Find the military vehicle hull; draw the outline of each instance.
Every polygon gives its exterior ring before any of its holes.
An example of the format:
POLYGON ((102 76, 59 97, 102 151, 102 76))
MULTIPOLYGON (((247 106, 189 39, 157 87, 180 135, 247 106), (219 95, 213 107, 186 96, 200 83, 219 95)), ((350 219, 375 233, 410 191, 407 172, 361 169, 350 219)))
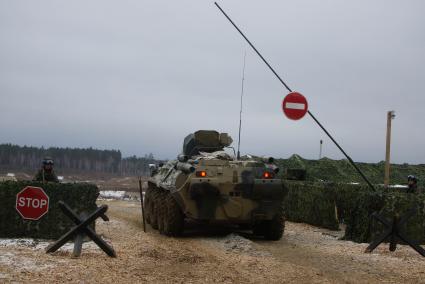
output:
POLYGON ((251 159, 239 160, 233 160, 220 151, 218 155, 216 151, 174 161, 170 161, 156 171, 149 180, 145 197, 146 221, 154 228, 165 234, 177 236, 183 232, 185 221, 189 219, 209 223, 224 223, 233 224, 252 229, 254 233, 273 240, 280 239, 284 229, 284 210, 283 206, 284 190, 281 180, 275 178, 276 167, 272 164, 251 159))

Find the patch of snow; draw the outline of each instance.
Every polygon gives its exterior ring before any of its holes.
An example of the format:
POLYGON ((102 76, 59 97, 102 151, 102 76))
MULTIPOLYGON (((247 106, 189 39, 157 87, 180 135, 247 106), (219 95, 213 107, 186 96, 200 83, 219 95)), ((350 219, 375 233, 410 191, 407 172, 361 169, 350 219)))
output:
MULTIPOLYGON (((45 250, 50 243, 53 243, 53 241, 50 242, 43 240, 42 241, 35 239, 19 238, 21 239, 0 239, 0 247, 21 247, 32 248, 35 250, 45 250)), ((59 251, 67 251, 71 252, 73 251, 74 243, 70 243, 68 242, 59 249, 59 251)), ((90 241, 91 242, 84 242, 83 245, 83 250, 86 249, 96 249, 98 248, 96 244, 94 242, 90 241)))
POLYGON ((124 198, 124 197, 126 193, 125 191, 100 191, 100 196, 98 197, 105 198, 116 199, 120 199, 124 198))
MULTIPOLYGON (((140 201, 140 198, 138 193, 122 191, 115 191, 109 190, 111 191, 100 191, 99 200, 108 201, 118 200, 131 201, 135 200, 140 201)), ((145 195, 145 192, 142 192, 143 196, 145 195)))
POLYGON ((32 258, 19 255, 15 255, 14 253, 10 252, 6 252, 0 255, 0 264, 7 265, 7 266, 14 267, 19 270, 41 271, 41 270, 54 268, 56 266, 52 264, 44 264, 37 260, 37 258, 32 258))
POLYGON ((24 238, 20 239, 0 239, 0 247, 18 246, 31 247, 35 247, 38 243, 38 241, 33 239, 27 239, 24 238))
POLYGON ((254 246, 254 242, 239 235, 234 233, 232 233, 222 238, 219 238, 215 240, 204 240, 208 243, 217 245, 221 247, 228 252, 237 253, 243 253, 248 254, 254 256, 270 256, 270 253, 262 251, 258 251, 254 246))
POLYGON ((391 185, 388 187, 393 188, 408 188, 408 186, 406 185, 394 184, 396 185, 391 185))

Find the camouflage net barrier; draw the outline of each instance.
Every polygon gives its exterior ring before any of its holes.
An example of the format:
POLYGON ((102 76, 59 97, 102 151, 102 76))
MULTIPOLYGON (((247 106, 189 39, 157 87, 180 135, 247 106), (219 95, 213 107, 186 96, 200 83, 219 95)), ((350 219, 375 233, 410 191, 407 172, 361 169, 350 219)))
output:
POLYGON ((286 219, 295 222, 300 222, 333 230, 337 230, 340 226, 336 217, 336 208, 334 191, 327 189, 324 185, 309 183, 285 181, 284 185, 286 190, 285 205, 286 219))
POLYGON ((394 215, 404 216, 411 208, 416 207, 417 209, 416 214, 410 218, 402 229, 410 238, 415 240, 422 244, 425 244, 425 194, 411 194, 395 190, 387 191, 382 189, 376 192, 364 191, 357 194, 350 194, 353 198, 348 202, 346 202, 344 223, 346 224, 346 229, 344 239, 359 242, 370 242, 384 231, 383 226, 375 219, 370 217, 372 213, 377 212, 391 221, 394 215))
POLYGON ((411 218, 408 221, 403 229, 409 237, 425 245, 425 194, 415 194, 407 193, 402 189, 385 189, 379 186, 376 191, 372 191, 369 187, 361 185, 353 185, 329 183, 315 183, 295 182, 285 181, 287 195, 285 200, 286 212, 286 216, 289 221, 301 222, 333 230, 337 230, 340 222, 346 225, 346 227, 344 239, 359 242, 369 242, 384 231, 383 225, 371 218, 372 213, 377 212, 383 215, 390 221, 394 214, 404 215, 413 207, 417 207, 417 213, 411 218))
POLYGON ((44 184, 36 182, 24 181, 18 182, 9 181, 5 182, 0 182, 0 238, 8 238, 25 237, 45 239, 57 239, 75 225, 63 214, 58 205, 58 201, 62 200, 78 213, 85 211, 92 212, 96 209, 96 201, 99 191, 96 185, 90 184, 76 184, 72 183, 64 184, 60 184, 52 183, 44 184), (24 220, 15 209, 17 193, 29 185, 41 187, 49 197, 49 212, 38 221, 24 220))

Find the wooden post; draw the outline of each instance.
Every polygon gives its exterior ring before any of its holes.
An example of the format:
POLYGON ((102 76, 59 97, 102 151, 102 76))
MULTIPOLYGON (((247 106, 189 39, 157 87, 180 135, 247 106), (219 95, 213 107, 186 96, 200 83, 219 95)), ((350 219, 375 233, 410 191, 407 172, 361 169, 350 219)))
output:
POLYGON ((391 136, 391 122, 395 117, 394 111, 388 111, 387 114, 387 124, 386 143, 386 156, 385 169, 384 184, 385 188, 388 188, 390 181, 390 156, 391 136))
POLYGON ((320 140, 320 144, 319 157, 319 161, 322 157, 322 148, 323 140, 320 140))
POLYGON ((142 186, 142 180, 140 176, 138 181, 139 183, 139 188, 141 203, 142 214, 143 230, 146 234, 146 226, 145 217, 144 204, 144 200, 142 186))

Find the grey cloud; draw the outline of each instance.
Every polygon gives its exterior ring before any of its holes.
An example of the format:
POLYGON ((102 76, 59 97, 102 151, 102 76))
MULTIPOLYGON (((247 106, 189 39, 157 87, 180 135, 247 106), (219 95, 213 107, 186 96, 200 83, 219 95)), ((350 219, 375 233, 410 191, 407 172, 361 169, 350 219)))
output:
MULTIPOLYGON (((324 154, 334 158, 343 157, 310 118, 295 122, 285 119, 279 106, 287 93, 210 1, 99 1, 0 1, 0 143, 10 142, 30 145, 113 148, 122 150, 125 155, 143 155, 150 152, 161 158, 172 158, 180 151, 183 136, 197 129, 216 128, 237 137, 239 97, 243 52, 248 49, 245 88, 242 152, 283 157, 296 153, 308 158, 317 158, 319 139, 325 140, 324 154)), ((393 131, 393 162, 424 163, 425 156, 422 112, 425 105, 424 87, 425 75, 425 18, 421 15, 425 5, 422 1, 358 1, 354 2, 328 1, 241 1, 220 1, 224 8, 247 34, 294 90, 299 90, 307 96, 311 109, 357 161, 378 161, 384 159, 386 111, 395 109, 397 113, 393 131)))

